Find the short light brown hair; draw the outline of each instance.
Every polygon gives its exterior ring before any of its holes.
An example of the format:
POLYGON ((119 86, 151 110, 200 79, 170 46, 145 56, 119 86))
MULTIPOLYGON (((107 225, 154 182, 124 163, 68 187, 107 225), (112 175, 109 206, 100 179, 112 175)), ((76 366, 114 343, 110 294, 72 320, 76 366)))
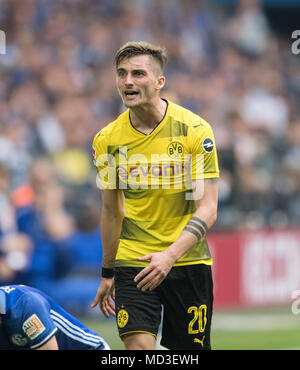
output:
POLYGON ((128 42, 123 45, 117 52, 115 56, 115 63, 116 69, 122 60, 128 58, 139 55, 148 55, 152 56, 156 60, 157 60, 160 65, 162 72, 167 62, 167 53, 165 48, 160 46, 154 45, 150 43, 143 41, 139 41, 135 42, 128 42))

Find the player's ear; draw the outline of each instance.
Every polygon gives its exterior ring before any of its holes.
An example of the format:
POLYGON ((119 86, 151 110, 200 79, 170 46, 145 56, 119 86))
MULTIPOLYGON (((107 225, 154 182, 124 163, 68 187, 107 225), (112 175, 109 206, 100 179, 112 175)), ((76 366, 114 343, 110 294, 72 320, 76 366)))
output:
POLYGON ((161 75, 157 77, 156 88, 157 90, 161 90, 164 87, 165 83, 165 77, 161 75))

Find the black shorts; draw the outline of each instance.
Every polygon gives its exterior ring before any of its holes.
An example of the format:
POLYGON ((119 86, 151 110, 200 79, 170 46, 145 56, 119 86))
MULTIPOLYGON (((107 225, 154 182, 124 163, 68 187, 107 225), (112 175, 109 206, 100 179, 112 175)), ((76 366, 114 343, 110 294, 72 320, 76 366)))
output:
POLYGON ((156 336, 161 320, 162 306, 163 308, 162 333, 161 345, 169 349, 178 350, 185 349, 206 350, 210 349, 210 334, 213 305, 213 287, 211 267, 203 264, 173 267, 163 282, 153 291, 142 291, 136 287, 137 283, 132 280, 142 268, 132 267, 119 267, 115 269, 116 319, 120 336, 136 332, 146 332, 156 336))

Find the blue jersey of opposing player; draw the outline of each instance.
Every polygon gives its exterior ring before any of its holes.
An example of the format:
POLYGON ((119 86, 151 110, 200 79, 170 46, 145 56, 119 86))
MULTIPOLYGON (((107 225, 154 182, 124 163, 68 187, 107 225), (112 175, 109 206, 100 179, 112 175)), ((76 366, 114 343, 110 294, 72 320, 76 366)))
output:
POLYGON ((0 286, 0 349, 37 349, 46 343, 55 335, 59 349, 83 350, 96 349, 109 349, 109 347, 101 336, 88 328, 73 316, 68 313, 51 298, 39 290, 23 285, 0 286))

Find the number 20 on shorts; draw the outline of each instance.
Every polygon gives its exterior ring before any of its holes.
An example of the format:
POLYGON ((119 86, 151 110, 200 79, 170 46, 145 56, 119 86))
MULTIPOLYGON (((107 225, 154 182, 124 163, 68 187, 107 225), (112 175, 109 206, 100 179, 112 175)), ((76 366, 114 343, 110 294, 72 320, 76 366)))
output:
POLYGON ((200 307, 192 306, 189 307, 187 311, 189 314, 193 314, 193 317, 188 326, 188 334, 194 334, 203 333, 205 329, 207 321, 207 306, 205 305, 201 305, 200 307))

